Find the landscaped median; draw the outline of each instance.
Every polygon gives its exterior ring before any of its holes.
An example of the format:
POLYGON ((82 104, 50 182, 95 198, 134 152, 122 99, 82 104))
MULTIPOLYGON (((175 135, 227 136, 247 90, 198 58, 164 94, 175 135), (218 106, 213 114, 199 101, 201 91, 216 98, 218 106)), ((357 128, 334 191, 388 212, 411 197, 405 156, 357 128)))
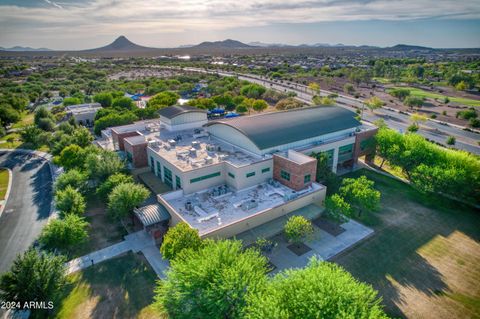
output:
POLYGON ((0 217, 2 213, 6 203, 10 189, 12 180, 12 174, 10 169, 6 168, 0 168, 0 217))

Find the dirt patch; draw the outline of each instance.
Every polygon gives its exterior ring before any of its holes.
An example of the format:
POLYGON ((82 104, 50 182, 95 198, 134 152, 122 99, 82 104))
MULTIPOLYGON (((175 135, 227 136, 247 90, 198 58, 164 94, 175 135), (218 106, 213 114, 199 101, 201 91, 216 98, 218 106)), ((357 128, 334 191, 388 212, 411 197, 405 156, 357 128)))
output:
POLYGON ((338 224, 331 221, 327 220, 324 218, 318 218, 314 220, 313 219, 312 223, 321 229, 325 231, 331 235, 335 237, 339 235, 345 231, 345 229, 343 228, 338 224))
POLYGON ((312 250, 311 249, 311 248, 305 244, 303 243, 300 243, 296 244, 292 244, 287 246, 287 248, 298 256, 304 255, 306 253, 312 250))

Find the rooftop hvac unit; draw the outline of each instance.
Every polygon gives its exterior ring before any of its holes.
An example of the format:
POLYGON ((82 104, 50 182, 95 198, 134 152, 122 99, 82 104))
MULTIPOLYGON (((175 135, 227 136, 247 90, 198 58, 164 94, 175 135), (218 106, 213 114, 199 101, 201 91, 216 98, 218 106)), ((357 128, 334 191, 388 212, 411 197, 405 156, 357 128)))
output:
POLYGON ((191 201, 187 201, 185 204, 185 208, 187 211, 191 211, 193 210, 193 206, 191 201))
POLYGON ((212 164, 213 162, 213 158, 209 156, 208 155, 205 159, 205 164, 212 164))
POLYGON ((197 150, 195 148, 191 148, 189 151, 189 155, 193 157, 196 157, 197 153, 197 150))
POLYGON ((221 154, 220 156, 219 154, 219 159, 222 161, 224 161, 228 159, 228 155, 226 154, 221 154))
POLYGON ((206 147, 207 151, 211 151, 211 152, 215 151, 215 146, 210 144, 209 143, 206 147))
POLYGON ((152 147, 158 147, 160 142, 157 140, 150 140, 149 142, 148 140, 148 145, 152 147))
POLYGON ((251 199, 251 200, 244 201, 241 206, 242 210, 246 211, 258 207, 258 204, 256 200, 255 199, 251 199))
POLYGON ((199 149, 200 149, 201 144, 199 143, 201 142, 196 141, 192 141, 191 146, 192 144, 192 148, 199 149))
POLYGON ((176 141, 174 139, 170 139, 169 138, 168 143, 171 147, 175 147, 176 145, 176 141))

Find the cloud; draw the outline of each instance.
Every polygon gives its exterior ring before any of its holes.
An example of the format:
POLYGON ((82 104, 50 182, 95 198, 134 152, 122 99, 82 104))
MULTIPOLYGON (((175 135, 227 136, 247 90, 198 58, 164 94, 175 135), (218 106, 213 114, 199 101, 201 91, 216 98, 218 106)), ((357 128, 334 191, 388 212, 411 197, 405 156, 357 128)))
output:
POLYGON ((193 32, 209 32, 214 33, 218 31, 246 27, 252 27, 282 24, 313 23, 317 22, 382 20, 399 21, 425 19, 480 19, 480 1, 476 0, 320 0, 194 0, 90 0, 80 1, 64 0, 60 2, 43 0, 51 6, 22 6, 18 4, 2 5, 0 0, 0 27, 5 33, 0 33, 0 42, 7 32, 11 32, 20 37, 35 34, 45 37, 63 36, 72 38, 93 36, 114 35, 131 32, 150 34, 193 32), (52 10, 52 6, 56 8, 63 10, 52 10))

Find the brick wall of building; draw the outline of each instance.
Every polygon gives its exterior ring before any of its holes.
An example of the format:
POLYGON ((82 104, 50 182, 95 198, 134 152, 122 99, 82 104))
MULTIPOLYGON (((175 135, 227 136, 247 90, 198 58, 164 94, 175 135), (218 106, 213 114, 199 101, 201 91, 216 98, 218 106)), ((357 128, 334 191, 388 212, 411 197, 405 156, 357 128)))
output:
POLYGON ((118 145, 118 149, 124 151, 125 149, 124 143, 125 145, 124 139, 128 137, 141 135, 138 132, 134 131, 127 132, 121 133, 116 133, 113 129, 112 132, 112 138, 114 145, 118 145))
POLYGON ((283 184, 297 191, 309 186, 315 180, 317 163, 316 159, 312 159, 312 161, 306 163, 300 164, 281 156, 273 155, 273 178, 277 180, 283 184), (282 169, 290 174, 290 179, 289 181, 281 177, 281 173, 282 169), (304 181, 305 175, 310 175, 310 182, 305 183, 304 181))
POLYGON ((369 139, 373 138, 378 131, 378 129, 374 129, 372 130, 357 133, 354 148, 354 152, 353 157, 354 163, 357 163, 359 157, 366 155, 366 160, 368 161, 373 160, 373 158, 375 154, 375 148, 373 142, 370 147, 368 147, 363 150, 361 148, 361 142, 369 139))
POLYGON ((140 168, 148 166, 148 162, 147 149, 148 144, 147 142, 133 145, 125 141, 124 145, 125 151, 131 154, 132 158, 132 165, 136 168, 140 168))

